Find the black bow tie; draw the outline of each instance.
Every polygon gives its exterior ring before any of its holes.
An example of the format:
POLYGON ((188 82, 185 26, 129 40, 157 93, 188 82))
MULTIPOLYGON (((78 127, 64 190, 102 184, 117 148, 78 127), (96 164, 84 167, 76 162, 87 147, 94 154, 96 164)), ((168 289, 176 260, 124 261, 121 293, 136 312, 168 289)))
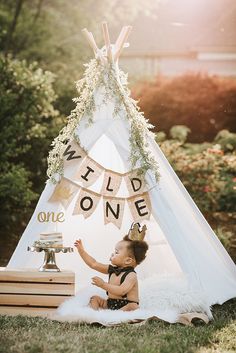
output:
POLYGON ((110 274, 115 273, 117 277, 119 275, 121 274, 119 273, 125 272, 131 270, 135 269, 134 268, 130 266, 126 267, 123 268, 110 266, 109 272, 110 274))

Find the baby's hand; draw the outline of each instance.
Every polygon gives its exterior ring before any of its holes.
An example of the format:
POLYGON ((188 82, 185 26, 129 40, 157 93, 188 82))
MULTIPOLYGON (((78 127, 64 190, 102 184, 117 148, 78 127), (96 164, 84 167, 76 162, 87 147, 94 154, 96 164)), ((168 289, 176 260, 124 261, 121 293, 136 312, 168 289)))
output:
POLYGON ((80 239, 78 240, 76 240, 74 244, 75 247, 77 248, 78 252, 85 250, 84 249, 82 242, 82 240, 80 239))
POLYGON ((103 288, 104 284, 105 284, 104 280, 99 277, 95 276, 97 277, 93 277, 92 280, 92 284, 98 287, 103 288))

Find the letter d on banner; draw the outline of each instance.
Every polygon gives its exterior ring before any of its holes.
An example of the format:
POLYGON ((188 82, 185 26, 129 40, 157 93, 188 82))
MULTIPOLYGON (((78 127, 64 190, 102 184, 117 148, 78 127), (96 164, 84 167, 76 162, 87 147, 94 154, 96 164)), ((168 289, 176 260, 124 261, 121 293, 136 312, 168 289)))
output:
POLYGON ((126 174, 124 178, 125 178, 126 185, 130 196, 131 196, 144 193, 145 187, 145 182, 143 174, 140 174, 138 169, 135 170, 126 174))

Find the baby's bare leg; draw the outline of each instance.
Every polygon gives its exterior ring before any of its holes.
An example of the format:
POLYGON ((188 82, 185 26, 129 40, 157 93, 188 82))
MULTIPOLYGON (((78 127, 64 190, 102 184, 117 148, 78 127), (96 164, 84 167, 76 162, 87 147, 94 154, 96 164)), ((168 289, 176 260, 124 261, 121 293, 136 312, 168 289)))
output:
POLYGON ((131 311, 135 310, 139 308, 139 305, 136 303, 128 303, 128 304, 121 308, 120 310, 125 311, 131 311))
POLYGON ((107 309, 107 300, 98 296, 92 296, 90 299, 89 303, 90 307, 94 309, 95 310, 99 310, 100 308, 103 309, 107 309))

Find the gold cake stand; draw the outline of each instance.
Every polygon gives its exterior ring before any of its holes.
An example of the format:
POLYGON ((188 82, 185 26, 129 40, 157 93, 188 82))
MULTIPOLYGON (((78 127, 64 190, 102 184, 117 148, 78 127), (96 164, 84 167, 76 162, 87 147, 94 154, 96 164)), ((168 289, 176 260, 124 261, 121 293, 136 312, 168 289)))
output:
POLYGON ((27 249, 29 251, 36 252, 40 252, 44 251, 44 261, 42 265, 39 269, 39 271, 44 272, 59 272, 61 271, 58 267, 56 263, 56 258, 55 254, 60 252, 67 253, 73 252, 75 250, 71 247, 54 247, 34 246, 28 246, 27 249))

